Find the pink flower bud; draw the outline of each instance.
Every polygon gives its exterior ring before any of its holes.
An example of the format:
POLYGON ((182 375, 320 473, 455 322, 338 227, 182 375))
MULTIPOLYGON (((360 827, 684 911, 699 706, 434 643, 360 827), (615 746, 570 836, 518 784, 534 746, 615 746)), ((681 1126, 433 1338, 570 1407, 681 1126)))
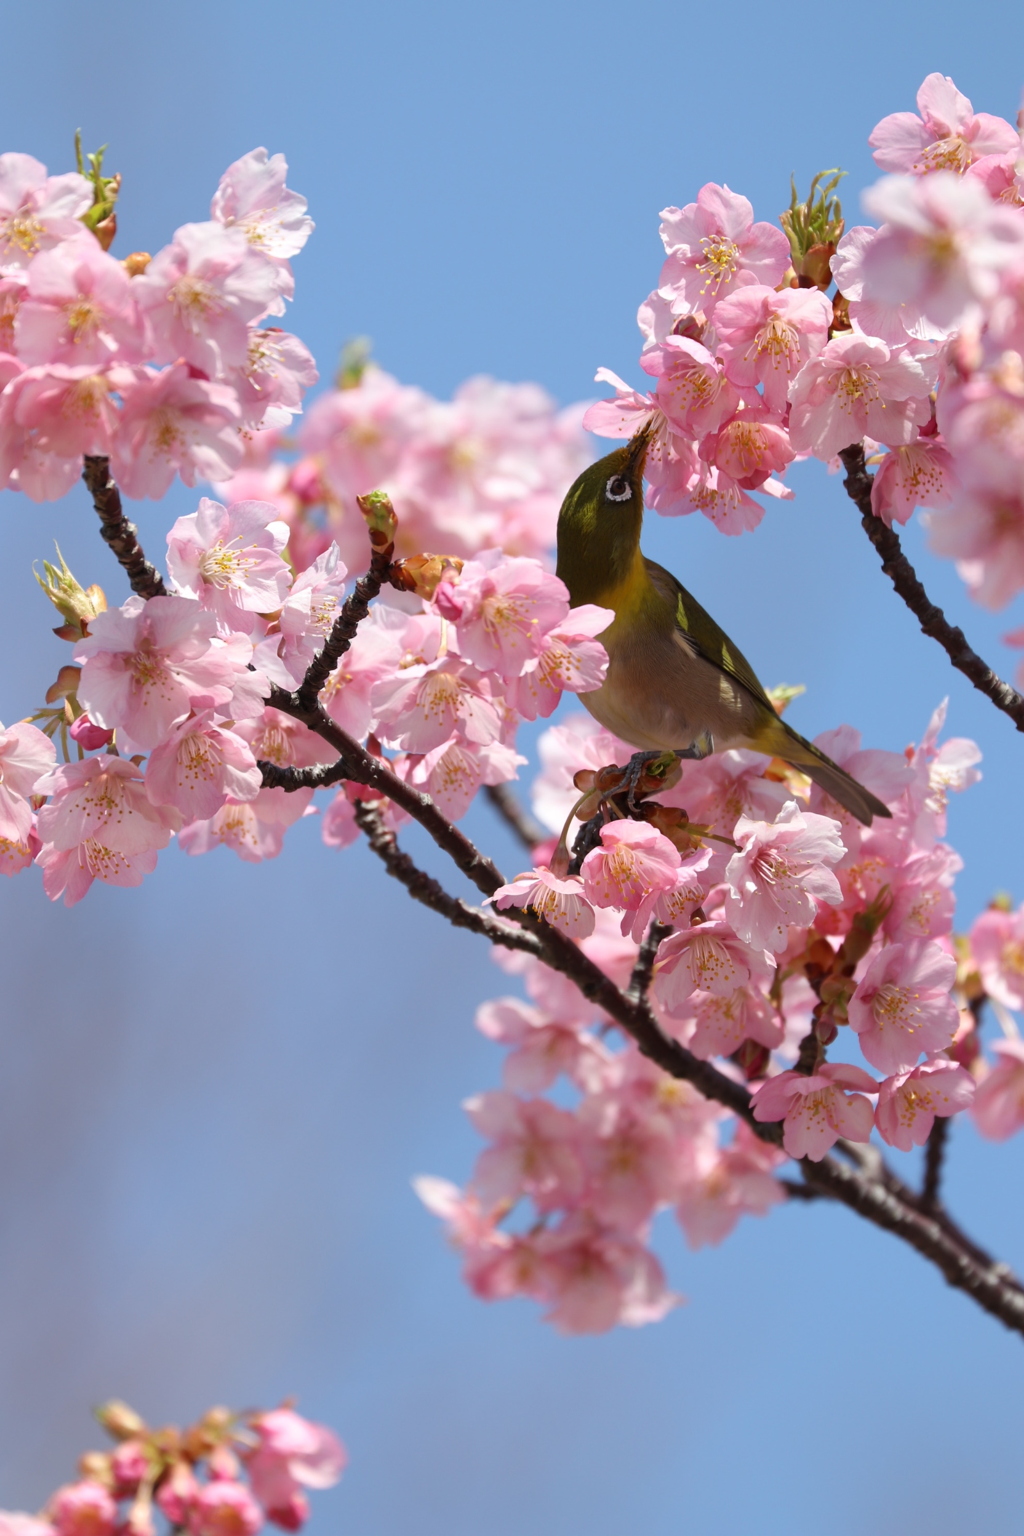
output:
POLYGON ((193 1504, 189 1518, 189 1529, 193 1536, 254 1536, 263 1524, 263 1513, 248 1489, 240 1483, 224 1479, 210 1482, 201 1488, 193 1504))
POLYGON ((107 1489, 95 1482, 84 1480, 59 1489, 50 1502, 49 1514, 58 1536, 113 1536, 117 1514, 117 1507, 114 1499, 107 1489))

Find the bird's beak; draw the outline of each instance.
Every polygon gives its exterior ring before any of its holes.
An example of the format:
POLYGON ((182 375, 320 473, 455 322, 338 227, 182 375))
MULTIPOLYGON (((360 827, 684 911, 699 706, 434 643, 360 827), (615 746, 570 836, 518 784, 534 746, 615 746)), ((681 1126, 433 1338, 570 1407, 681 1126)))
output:
POLYGON ((633 436, 628 446, 628 455, 627 462, 629 475, 637 480, 642 477, 652 432, 653 421, 649 419, 641 429, 633 436))

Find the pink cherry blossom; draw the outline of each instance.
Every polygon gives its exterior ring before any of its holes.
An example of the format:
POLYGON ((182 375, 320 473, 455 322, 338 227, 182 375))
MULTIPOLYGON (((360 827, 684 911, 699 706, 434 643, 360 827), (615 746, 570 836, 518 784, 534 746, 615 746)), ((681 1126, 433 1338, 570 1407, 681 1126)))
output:
POLYGON ((491 899, 498 910, 514 907, 531 910, 568 936, 578 940, 592 934, 595 924, 594 909, 584 895, 582 881, 576 876, 560 878, 543 865, 519 876, 499 889, 491 899))
POLYGON ((254 800, 262 787, 261 772, 247 743, 237 734, 216 724, 211 711, 203 711, 177 724, 150 755, 145 772, 147 794, 154 804, 176 806, 187 822, 212 817, 230 799, 240 802, 254 800))
POLYGON ((714 325, 719 337, 719 350, 728 379, 745 391, 762 384, 765 403, 773 413, 782 414, 786 408, 790 385, 805 362, 818 355, 826 344, 832 316, 831 302, 817 289, 783 289, 779 292, 759 284, 737 289, 715 307, 714 325))
POLYGON ((110 377, 87 367, 56 365, 23 370, 9 382, 0 399, 0 484, 12 474, 17 486, 35 501, 51 500, 63 495, 80 476, 83 453, 109 454, 118 425, 118 413, 112 398, 110 377))
POLYGON ((853 332, 836 335, 799 373, 791 388, 790 438, 794 450, 827 460, 867 435, 892 444, 911 441, 930 415, 929 380, 921 364, 909 356, 891 351, 884 342, 853 332))
POLYGON ((750 986, 741 986, 730 994, 695 993, 689 1002, 696 1025, 687 1043, 695 1055, 707 1060, 714 1055, 729 1056, 748 1038, 771 1049, 781 1046, 784 1034, 784 1021, 779 1011, 764 993, 750 986))
POLYGON ((894 521, 905 525, 917 506, 944 507, 950 504, 957 481, 954 462, 946 446, 936 438, 920 437, 917 441, 895 447, 887 453, 873 478, 871 492, 872 511, 891 527, 894 521))
POLYGON ((190 1536, 254 1536, 264 1523, 263 1512, 250 1491, 241 1483, 226 1479, 217 1479, 201 1485, 190 1510, 188 1528, 190 1536))
POLYGON ((661 285, 673 287, 687 304, 710 315, 716 303, 741 286, 755 282, 774 288, 781 280, 791 260, 788 239, 779 227, 766 223, 754 223, 751 202, 722 185, 710 183, 700 189, 695 203, 662 211, 661 234, 668 256, 661 273, 661 285))
POLYGON ((795 801, 788 801, 772 824, 739 818, 732 836, 742 845, 727 866, 725 878, 729 886, 724 911, 738 937, 756 949, 778 952, 786 948, 790 924, 810 925, 820 902, 835 905, 842 900, 841 886, 831 868, 845 853, 837 821, 799 810, 795 801))
POLYGON ((23 1512, 0 1510, 0 1536, 54 1536, 54 1527, 45 1521, 23 1512))
POLYGON ((652 987, 653 994, 670 1015, 683 1007, 694 991, 699 990, 718 996, 729 996, 740 986, 767 982, 773 972, 773 960, 768 951, 755 949, 745 943, 725 921, 715 920, 675 932, 662 942, 658 952, 652 987))
MULTIPOLYGON (((376 684, 390 675, 401 658, 401 642, 396 630, 388 627, 387 616, 396 612, 379 603, 371 612, 371 618, 362 624, 354 641, 321 691, 320 700, 330 717, 352 736, 360 740, 366 733, 372 718, 370 701, 376 684)), ((296 651, 294 662, 286 637, 279 645, 284 652, 290 679, 285 685, 290 687, 302 679, 294 674, 304 658, 304 652, 296 651)), ((282 620, 292 611, 290 599, 282 613, 282 620)), ((315 628, 311 635, 316 640, 315 628)))
MULTIPOLYGON (((277 619, 265 641, 257 646, 257 659, 272 681, 290 689, 301 681, 309 665, 332 630, 344 597, 347 572, 334 541, 295 579, 285 597, 277 619)), ((350 679, 355 666, 350 648, 341 667, 348 669, 350 679)), ((362 736, 370 715, 367 707, 365 718, 353 734, 362 736)), ((337 694, 340 685, 336 671, 331 688, 332 697, 337 694)), ((366 650, 365 625, 357 639, 363 641, 361 653, 366 650)), ((335 716, 351 732, 352 726, 335 716)), ((326 689, 320 697, 327 703, 326 689)))
POLYGON ((691 1249, 718 1244, 732 1232, 742 1214, 762 1216, 786 1198, 782 1188, 770 1171, 785 1160, 783 1152, 760 1140, 745 1124, 739 1123, 733 1143, 721 1148, 708 1142, 696 1143, 693 1163, 675 1203, 676 1214, 691 1249))
POLYGON ((223 174, 211 204, 211 217, 226 227, 239 227, 251 245, 276 259, 289 259, 301 250, 315 226, 306 213, 307 199, 287 188, 285 182, 288 166, 282 153, 269 157, 265 148, 259 147, 233 162, 223 174))
POLYGON ((609 1068, 610 1057, 606 1049, 576 1022, 552 1017, 516 997, 491 1000, 477 1010, 475 1025, 485 1036, 511 1047, 503 1062, 503 1081, 513 1093, 540 1093, 563 1074, 582 1087, 594 1092, 600 1087, 609 1068))
MULTIPOLYGON (((422 430, 429 407, 427 396, 415 388, 400 385, 393 377, 373 365, 366 369, 357 388, 330 391, 320 396, 306 415, 301 434, 302 448, 321 462, 335 494, 340 498, 353 497, 390 484, 400 471, 405 451, 422 430)), ((365 530, 360 528, 361 537, 365 541, 365 530)))
POLYGON ((191 709, 230 705, 240 685, 249 690, 259 675, 246 672, 252 647, 240 636, 237 643, 213 643, 217 628, 215 617, 190 598, 168 595, 147 601, 132 596, 120 609, 109 609, 91 621, 89 636, 80 643, 75 658, 84 663, 79 688, 80 699, 97 725, 122 729, 132 741, 145 748, 156 747, 191 709))
POLYGON ((620 438, 631 438, 647 423, 664 419, 653 394, 642 395, 633 389, 607 367, 600 367, 595 375, 596 382, 611 384, 616 391, 614 399, 595 402, 585 412, 582 422, 585 429, 603 437, 620 438))
MULTIPOLYGON (((601 830, 601 847, 592 849, 583 861, 581 872, 586 897, 594 906, 615 908, 632 913, 651 895, 674 889, 681 858, 675 846, 651 824, 628 820, 607 823, 601 830)), ((624 932, 632 925, 629 919, 624 932)))
POLYGON ((146 336, 135 306, 131 283, 121 263, 106 253, 92 234, 83 229, 77 237, 39 255, 28 265, 25 295, 18 310, 14 330, 17 354, 29 365, 56 363, 99 368, 115 360, 130 363, 144 362, 146 355, 146 336))
POLYGON ((967 584, 971 598, 990 609, 1003 608, 1024 586, 1024 488, 1010 493, 995 488, 971 487, 956 491, 950 505, 926 514, 930 547, 937 555, 956 560, 958 573, 967 584))
POLYGON ((507 681, 504 692, 507 704, 526 720, 549 716, 558 704, 562 692, 586 693, 596 689, 604 682, 608 666, 608 656, 604 647, 596 637, 603 633, 613 621, 615 611, 588 604, 571 609, 567 618, 546 633, 540 654, 526 663, 520 677, 507 681))
POLYGON ((92 204, 92 189, 85 177, 75 172, 48 177, 46 167, 29 155, 9 152, 0 155, 0 272, 16 274, 27 266, 38 252, 50 249, 61 241, 74 238, 83 230, 79 220, 92 204))
POLYGON ((459 820, 464 815, 481 785, 501 783, 516 777, 517 767, 527 761, 501 740, 479 744, 458 735, 422 756, 414 755, 392 761, 393 770, 421 790, 425 791, 448 819, 459 820))
POLYGON ((1006 1140, 1024 1125, 1024 1042, 1019 1039, 1001 1039, 993 1042, 991 1048, 997 1056, 997 1062, 982 1079, 976 1091, 973 1108, 973 1117, 980 1133, 990 1140, 1006 1140))
POLYGON ((646 1114, 646 1107, 632 1102, 630 1097, 613 1091, 588 1095, 579 1109, 579 1121, 590 1133, 581 1144, 589 1178, 587 1202, 608 1224, 635 1232, 647 1223, 657 1208, 673 1199, 678 1183, 677 1147, 670 1128, 662 1118, 646 1114))
POLYGON ((89 1479, 64 1486, 53 1495, 48 1506, 49 1519, 58 1536, 113 1536, 117 1514, 117 1505, 110 1492, 99 1483, 89 1479))
POLYGON ((271 327, 257 330, 249 328, 247 361, 241 368, 229 370, 227 380, 235 388, 247 430, 256 431, 289 426, 295 414, 301 411, 304 392, 318 382, 319 375, 312 355, 298 338, 280 329, 271 327))
POLYGON ((301 1486, 323 1489, 337 1484, 347 1463, 347 1452, 338 1437, 326 1426, 310 1422, 287 1407, 254 1417, 250 1424, 260 1439, 257 1447, 245 1457, 246 1468, 254 1495, 265 1508, 269 1519, 289 1530, 298 1529, 307 1512, 306 1502, 301 1493, 301 1486))
POLYGON ((533 559, 504 557, 498 550, 466 563, 457 583, 442 582, 436 594, 437 608, 447 618, 457 624, 460 652, 483 671, 494 671, 504 678, 518 677, 528 661, 542 654, 546 633, 565 621, 570 610, 565 585, 533 559))
POLYGON ((35 726, 26 722, 18 722, 5 729, 0 723, 0 841, 4 844, 25 845, 32 829, 33 817, 28 798, 34 791, 37 780, 54 767, 56 754, 53 742, 35 726))
POLYGON ((534 1243, 537 1265, 534 1290, 548 1306, 546 1317, 560 1333, 579 1334, 605 1332, 617 1323, 635 1327, 661 1320, 681 1299, 668 1290, 658 1259, 638 1239, 614 1227, 605 1227, 591 1215, 573 1214, 558 1225, 539 1234, 534 1243))
POLYGON ((763 1083, 754 1096, 752 1103, 754 1116, 759 1121, 784 1121, 783 1146, 790 1157, 820 1161, 841 1136, 856 1142, 868 1142, 873 1124, 872 1106, 864 1094, 877 1092, 879 1084, 865 1072, 851 1064, 825 1063, 815 1074, 808 1076, 796 1071, 785 1071, 763 1083))
POLYGON ((912 941, 885 947, 873 958, 849 1003, 849 1022, 860 1038, 860 1047, 869 1063, 885 1073, 900 1073, 914 1064, 921 1053, 939 1051, 951 1043, 959 1022, 958 1009, 950 994, 956 975, 956 960, 935 942, 912 941))
POLYGON ((884 302, 873 289, 868 297, 866 290, 864 264, 866 255, 878 239, 879 231, 872 226, 853 226, 843 235, 831 260, 831 269, 838 289, 849 302, 849 314, 854 330, 867 334, 896 346, 905 345, 910 338, 942 340, 948 335, 948 328, 935 326, 924 318, 919 307, 902 298, 897 302, 884 302))
POLYGON ((457 729, 467 740, 483 744, 499 740, 503 721, 486 680, 477 670, 449 656, 442 661, 425 666, 413 666, 375 684, 371 698, 376 734, 387 744, 412 753, 426 754, 450 739, 457 729))
POLYGON ((1024 1008, 1024 906, 1012 912, 991 906, 977 918, 970 931, 971 952, 980 974, 986 993, 1006 1008, 1017 1010, 1024 1008))
POLYGON ((986 113, 974 113, 971 101, 959 92, 950 78, 935 72, 926 77, 917 94, 918 115, 908 112, 890 114, 878 123, 869 138, 876 162, 884 171, 911 172, 922 175, 938 171, 961 173, 981 157, 992 154, 1019 153, 1020 143, 1015 129, 1005 120, 986 113))
POLYGON ((169 573, 179 592, 212 611, 227 628, 251 631, 255 614, 279 609, 289 594, 291 571, 280 555, 288 540, 288 527, 277 519, 277 508, 266 502, 237 502, 228 507, 204 497, 195 513, 177 518, 167 536, 169 573))
POLYGON ((227 480, 241 461, 243 449, 237 430, 242 416, 234 389, 193 376, 184 362, 154 373, 150 370, 121 371, 116 382, 123 399, 120 428, 113 447, 112 462, 115 477, 127 495, 138 499, 163 497, 177 472, 186 485, 193 486, 199 478, 215 481, 227 480))
POLYGON ((540 1098, 522 1099, 502 1089, 469 1098, 463 1105, 477 1131, 492 1143, 478 1158, 472 1185, 486 1205, 517 1201, 522 1194, 529 1194, 539 1209, 558 1208, 575 1201, 583 1192, 585 1179, 581 1142, 581 1127, 575 1115, 540 1098))
POLYGON ((173 1525, 181 1526, 187 1524, 190 1511, 198 1494, 200 1485, 188 1463, 183 1461, 176 1461, 169 1472, 161 1481, 156 1493, 155 1503, 173 1525))
POLYGON ((37 858, 42 868, 44 891, 54 901, 63 893, 65 905, 73 905, 85 895, 95 878, 119 886, 135 886, 156 867, 157 851, 167 846, 171 833, 180 827, 181 817, 173 808, 153 806, 146 796, 140 770, 129 760, 104 755, 57 767, 38 781, 37 792, 52 796, 37 817, 43 847, 37 858))
POLYGON ((246 366, 249 346, 248 323, 270 312, 286 285, 281 268, 251 245, 243 230, 212 222, 184 225, 176 231, 173 242, 155 255, 144 272, 131 280, 135 298, 152 331, 152 356, 157 362, 172 363, 181 357, 215 380, 228 368, 246 366))
MULTIPOLYGON (((998 291, 1000 271, 1024 257, 1024 211, 993 203, 979 183, 944 170, 923 179, 911 176, 887 177, 863 195, 865 207, 885 224, 863 255, 864 296, 892 305, 903 303, 940 327, 958 323, 972 303, 989 299, 998 291)), ((872 433, 885 441, 885 433, 872 433)))
POLYGON ((697 907, 701 906, 708 893, 710 879, 705 874, 713 856, 710 846, 704 846, 688 854, 675 870, 673 883, 667 887, 654 886, 634 910, 630 927, 624 917, 622 927, 623 934, 628 932, 634 942, 640 943, 652 920, 671 925, 687 926, 697 907))
POLYGON ((229 848, 245 861, 254 863, 277 857, 282 851, 286 830, 308 813, 313 795, 311 787, 288 792, 280 788, 265 788, 260 790, 254 800, 242 803, 229 799, 212 818, 191 822, 182 828, 177 842, 183 851, 191 855, 201 855, 221 846, 229 848))
POLYGON ((765 412, 755 409, 740 411, 718 431, 705 437, 700 447, 700 456, 717 470, 719 487, 727 480, 743 491, 764 490, 771 475, 783 472, 795 457, 786 429, 769 420, 765 412))
POLYGON ((937 1116, 947 1117, 969 1107, 975 1097, 975 1083, 969 1073, 947 1057, 935 1057, 910 1070, 888 1078, 881 1084, 875 1115, 875 1123, 885 1141, 903 1151, 925 1143, 937 1116))
POLYGON ((641 355, 641 365, 646 372, 658 379, 655 400, 673 427, 685 436, 700 437, 717 430, 735 411, 739 403, 739 394, 726 376, 721 363, 701 344, 674 334, 641 355))

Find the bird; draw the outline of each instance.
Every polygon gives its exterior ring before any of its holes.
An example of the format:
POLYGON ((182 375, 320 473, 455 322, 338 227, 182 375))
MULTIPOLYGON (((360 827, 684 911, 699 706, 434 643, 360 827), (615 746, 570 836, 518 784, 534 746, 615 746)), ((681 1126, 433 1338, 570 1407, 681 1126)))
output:
POLYGON ((643 478, 650 431, 645 427, 623 446, 586 468, 566 493, 558 519, 556 573, 568 590, 571 608, 590 603, 614 610, 615 620, 598 636, 610 659, 602 686, 578 697, 598 723, 639 750, 630 762, 635 778, 646 762, 667 753, 698 760, 713 752, 741 748, 779 758, 801 771, 860 822, 869 827, 874 817, 891 817, 891 812, 879 799, 790 726, 779 715, 748 661, 701 605, 671 573, 642 554, 643 478))

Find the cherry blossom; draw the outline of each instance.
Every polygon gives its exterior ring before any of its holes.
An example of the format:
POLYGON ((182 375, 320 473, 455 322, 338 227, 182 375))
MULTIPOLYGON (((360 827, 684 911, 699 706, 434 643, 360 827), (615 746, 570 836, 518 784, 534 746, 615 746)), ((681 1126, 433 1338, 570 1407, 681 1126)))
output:
POLYGON ((287 259, 299 253, 315 226, 306 213, 307 199, 287 188, 285 182, 288 166, 282 153, 269 157, 265 148, 260 147, 241 157, 224 172, 211 204, 211 218, 228 228, 239 227, 251 245, 276 259, 287 259))
POLYGON ((237 395, 231 388, 193 376, 186 363, 178 363, 159 372, 124 370, 116 379, 123 401, 119 430, 113 446, 112 463, 115 476, 129 497, 162 497, 178 473, 186 485, 193 486, 199 478, 215 481, 226 480, 241 461, 242 445, 236 430, 241 418, 237 395))
POLYGON ((690 1248, 719 1244, 730 1234, 743 1214, 763 1215, 784 1199, 783 1189, 770 1171, 785 1159, 781 1152, 758 1139, 745 1124, 739 1123, 733 1143, 723 1148, 708 1142, 698 1143, 694 1163, 675 1202, 676 1215, 690 1248))
POLYGON ((191 1507, 188 1524, 189 1536, 254 1536, 264 1523, 263 1513, 253 1496, 243 1484, 226 1478, 218 1478, 201 1486, 191 1507))
POLYGON ((255 626, 254 614, 279 609, 289 594, 292 574, 280 554, 288 540, 288 527, 277 519, 277 509, 271 504, 252 501, 235 503, 228 507, 204 497, 195 513, 177 518, 167 536, 168 570, 179 592, 211 610, 227 628, 249 631, 255 626))
POLYGON ((871 492, 872 509, 890 528, 894 521, 905 525, 917 506, 944 507, 950 505, 957 483, 954 462, 946 446, 936 438, 919 437, 915 442, 898 445, 886 454, 873 478, 871 492))
POLYGON ((871 1065, 886 1073, 899 1073, 915 1063, 921 1052, 941 1050, 952 1042, 960 1017, 950 993, 956 974, 956 961, 935 942, 912 941, 885 946, 872 960, 849 1003, 849 1023, 858 1034, 861 1050, 871 1065))
POLYGON ((962 173, 982 156, 1019 153, 1020 141, 1014 128, 1004 120, 986 113, 975 113, 969 99, 959 92, 950 78, 935 72, 926 77, 917 94, 918 115, 908 112, 890 114, 878 123, 869 138, 876 162, 884 171, 913 172, 919 175, 940 171, 962 173))
POLYGON ((458 625, 460 652, 483 671, 495 671, 502 677, 517 678, 527 662, 541 654, 546 633, 566 619, 569 610, 568 597, 564 584, 533 560, 522 558, 505 559, 498 550, 466 564, 456 584, 445 580, 437 590, 436 600, 440 613, 458 625))
POLYGON ((130 363, 142 362, 147 354, 147 338, 137 312, 129 278, 121 264, 103 251, 93 235, 84 230, 74 238, 38 255, 26 270, 26 290, 15 319, 14 338, 17 353, 28 365, 56 363, 99 368, 115 360, 130 363))
POLYGON ((725 904, 725 914, 739 938, 756 949, 779 952, 787 946, 789 924, 809 925, 821 901, 837 905, 842 899, 840 884, 831 868, 845 853, 837 821, 799 810, 795 801, 788 801, 772 824, 739 818, 733 835, 741 847, 727 865, 725 876, 729 888, 725 904))
POLYGON ((526 720, 549 716, 558 704, 562 692, 585 693, 596 689, 604 682, 608 666, 608 655, 597 637, 607 629, 613 620, 615 611, 588 604, 573 607, 565 620, 547 631, 539 655, 527 661, 518 677, 505 681, 504 696, 509 706, 526 720))
POLYGON ((658 380, 655 397, 658 406, 675 429, 685 436, 700 437, 717 430, 736 410, 740 397, 727 378, 721 363, 701 344, 677 335, 670 335, 664 342, 645 351, 641 357, 641 367, 658 380))
POLYGON ((785 1071, 767 1080, 758 1090, 753 1099, 753 1114, 758 1121, 784 1121, 783 1145, 789 1156, 819 1161, 841 1136, 856 1142, 869 1141, 872 1127, 872 1105, 864 1095, 878 1092, 878 1083, 861 1069, 852 1065, 826 1063, 810 1076, 794 1071, 785 1071))
POLYGON ((298 1529, 308 1515, 308 1503, 300 1488, 324 1489, 337 1484, 347 1464, 347 1454, 340 1440, 327 1426, 310 1422, 289 1408, 281 1408, 254 1417, 251 1423, 258 1437, 257 1447, 244 1458, 254 1497, 263 1505, 270 1520, 288 1530, 298 1529))
POLYGON ((119 423, 111 394, 111 379, 88 366, 74 367, 58 364, 23 370, 9 382, 0 399, 0 483, 9 478, 34 501, 50 500, 65 493, 79 477, 82 454, 110 452, 119 423))
POLYGON ((18 273, 27 266, 38 252, 50 249, 62 241, 76 237, 83 228, 78 221, 92 204, 92 188, 84 177, 74 172, 48 177, 46 167, 27 154, 8 152, 0 155, 0 273, 18 273))
POLYGON ((912 1069, 888 1078, 881 1084, 874 1120, 884 1140, 903 1151, 910 1151, 914 1145, 924 1145, 937 1116, 948 1117, 969 1107, 975 1097, 975 1082, 968 1072, 947 1057, 935 1057, 912 1069))
POLYGON ((84 1479, 57 1490, 51 1499, 48 1508, 49 1519, 58 1536, 113 1536, 117 1514, 117 1506, 110 1492, 100 1484, 90 1479, 84 1479))
POLYGON ((194 708, 232 706, 240 688, 258 687, 258 678, 246 671, 252 648, 239 636, 239 644, 212 643, 217 632, 216 618, 191 599, 178 596, 158 596, 147 602, 133 596, 119 609, 108 609, 92 622, 89 636, 80 643, 75 658, 84 663, 78 693, 93 720, 104 727, 122 729, 132 741, 145 748, 158 746, 172 728, 194 708))
POLYGON ((535 1289, 548 1308, 546 1317, 560 1333, 603 1333, 617 1323, 635 1327, 661 1320, 681 1299, 668 1290, 660 1263, 642 1242, 614 1227, 605 1227, 589 1215, 580 1212, 541 1233, 535 1241, 538 1263, 535 1289))
POLYGON ((58 766, 37 781, 36 791, 51 797, 38 814, 38 827, 43 846, 37 858, 42 868, 44 889, 52 901, 63 894, 65 905, 73 905, 85 895, 95 878, 114 885, 135 886, 156 867, 157 852, 168 845, 171 834, 181 826, 181 815, 171 807, 153 805, 145 794, 142 772, 129 760, 106 755, 58 766))
POLYGON ((752 983, 767 982, 773 971, 772 957, 766 950, 753 948, 743 941, 725 920, 715 920, 677 931, 663 941, 658 952, 652 989, 655 996, 670 1015, 687 1002, 694 991, 699 990, 718 996, 729 996, 739 987, 752 983))
POLYGON ((754 223, 751 203, 725 186, 709 183, 700 189, 696 201, 681 209, 669 207, 662 212, 661 234, 668 256, 661 273, 661 285, 671 285, 690 306, 710 312, 714 305, 738 288, 754 282, 776 287, 790 263, 789 242, 781 229, 767 223, 754 223))
POLYGON ((476 1026, 486 1036, 512 1048, 504 1058, 503 1079, 508 1089, 515 1093, 538 1093, 549 1087, 562 1074, 593 1092, 601 1086, 609 1069, 610 1057, 606 1049, 583 1029, 578 1020, 552 1017, 540 1009, 511 997, 486 1002, 476 1012, 476 1026))
POLYGON ((239 735, 216 724, 211 711, 203 711, 174 726, 150 755, 145 772, 147 794, 154 804, 176 806, 187 822, 212 817, 230 799, 242 802, 255 799, 262 786, 261 772, 248 745, 239 735))
POLYGON ((487 680, 474 668, 450 656, 439 663, 410 667, 396 676, 378 682, 373 689, 372 704, 378 737, 390 745, 409 752, 424 754, 449 741, 457 728, 470 741, 483 744, 499 740, 502 728, 502 716, 491 694, 487 680))
POLYGON ((982 1079, 976 1091, 973 1108, 973 1117, 981 1134, 991 1140, 1006 1140, 1024 1125, 1024 1041, 1009 1038, 995 1041, 990 1045, 997 1058, 996 1063, 982 1079))
MULTIPOLYGON (((635 912, 647 898, 674 889, 681 860, 676 847, 652 825, 628 820, 607 823, 601 830, 601 847, 593 849, 583 861, 581 871, 586 898, 597 907, 614 907, 629 913, 635 912)), ((626 918, 624 932, 630 928, 632 919, 626 918)))
POLYGON ((993 905, 976 919, 970 931, 970 948, 987 994, 1005 1007, 1015 1010, 1024 1009, 1024 907, 1012 912, 993 905))
POLYGON ((584 895, 582 881, 577 877, 557 877, 544 865, 520 875, 497 890, 491 899, 498 910, 510 907, 529 909, 569 936, 579 940, 593 932, 595 921, 593 907, 584 895))
POLYGON ((791 387, 790 437, 794 450, 827 460, 867 435, 891 444, 911 441, 929 416, 929 379, 920 363, 909 356, 892 351, 884 342, 854 332, 835 335, 818 356, 804 365, 791 387))
POLYGON ((33 824, 33 814, 27 798, 34 792, 35 782, 55 765, 54 743, 35 726, 26 722, 18 722, 5 729, 0 723, 0 843, 6 852, 26 847, 33 824))
POLYGON ((825 347, 832 318, 832 304, 818 289, 784 289, 777 291, 759 284, 740 288, 715 307, 715 325, 726 376, 744 391, 761 384, 766 405, 780 416, 785 410, 791 385, 801 367, 825 347))

